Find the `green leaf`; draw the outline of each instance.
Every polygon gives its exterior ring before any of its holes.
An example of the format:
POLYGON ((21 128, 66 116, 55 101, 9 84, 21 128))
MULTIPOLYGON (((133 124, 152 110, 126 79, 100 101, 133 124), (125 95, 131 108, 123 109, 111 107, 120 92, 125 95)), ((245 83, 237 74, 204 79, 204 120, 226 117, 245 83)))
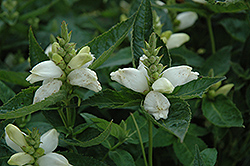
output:
POLYGON ((195 155, 194 160, 192 165, 195 166, 206 166, 202 159, 201 154, 200 156, 200 151, 198 145, 195 145, 195 155))
POLYGON ((213 100, 208 99, 207 97, 203 98, 202 107, 203 115, 212 123, 217 126, 222 127, 243 127, 243 121, 241 113, 238 109, 233 102, 226 97, 222 95, 219 95, 213 100))
POLYGON ((133 63, 134 67, 138 66, 139 60, 140 57, 144 54, 142 48, 144 48, 144 43, 149 37, 153 30, 153 23, 152 16, 151 5, 149 0, 142 0, 141 3, 141 4, 136 14, 134 23, 132 29, 132 34, 131 44, 133 63))
POLYGON ((188 66, 189 65, 195 67, 202 67, 204 62, 204 59, 202 57, 195 53, 189 50, 184 46, 177 48, 175 48, 170 50, 170 54, 173 56, 180 56, 185 59, 185 60, 188 66))
POLYGON ((191 111, 189 107, 188 103, 183 100, 179 98, 168 97, 168 98, 170 101, 171 106, 170 107, 168 118, 164 120, 162 119, 161 119, 157 121, 149 114, 144 110, 141 110, 141 112, 155 124, 167 131, 175 135, 176 136, 183 142, 185 136, 188 130, 190 124, 191 118, 191 111))
POLYGON ((214 78, 208 77, 202 77, 204 78, 199 78, 181 86, 177 86, 172 94, 175 96, 182 97, 180 98, 186 99, 197 98, 201 98, 203 94, 206 90, 208 88, 214 84, 225 79, 225 77, 212 77, 214 78))
POLYGON ((7 82, 8 82, 19 85, 26 87, 30 85, 29 82, 28 82, 24 79, 26 79, 26 77, 30 74, 26 72, 17 72, 6 70, 0 70, 0 80, 7 82))
POLYGON ((112 120, 107 127, 101 134, 94 138, 90 140, 83 142, 79 140, 75 139, 73 140, 68 139, 66 140, 62 140, 66 143, 70 145, 82 147, 88 147, 100 144, 101 143, 105 140, 107 139, 110 134, 111 130, 112 122, 112 120))
POLYGON ((156 147, 163 147, 171 145, 176 139, 174 136, 174 135, 171 134, 165 130, 161 128, 158 128, 156 135, 153 138, 153 146, 156 147))
POLYGON ((85 105, 97 106, 100 108, 120 108, 132 106, 139 106, 142 100, 143 100, 143 96, 139 93, 132 91, 133 90, 124 89, 121 91, 116 91, 108 89, 106 89, 85 100, 80 104, 85 105))
POLYGON ((7 164, 7 162, 10 157, 13 153, 14 152, 10 152, 12 151, 8 149, 6 145, 2 144, 0 144, 0 153, 1 151, 0 156, 0 160, 1 166, 9 166, 9 164, 7 164))
POLYGON ((109 60, 104 62, 98 69, 101 69, 107 67, 111 67, 124 65, 128 64, 132 61, 131 56, 132 52, 131 54, 131 48, 129 47, 125 47, 127 48, 120 49, 115 55, 110 57, 109 60))
POLYGON ((33 93, 36 89, 37 88, 31 87, 31 88, 24 90, 18 94, 13 98, 7 102, 7 103, 0 107, 0 119, 9 119, 18 118, 35 112, 40 110, 45 107, 47 107, 56 103, 57 102, 62 100, 65 99, 67 94, 66 93, 64 90, 60 90, 59 92, 53 94, 44 100, 40 102, 33 104, 32 105, 33 93))
POLYGON ((183 143, 182 143, 178 141, 174 142, 173 146, 174 150, 175 153, 180 162, 185 166, 190 166, 194 158, 195 152, 195 145, 198 145, 201 150, 205 149, 208 146, 199 138, 194 136, 188 135, 185 138, 183 143))
MULTIPOLYGON (((110 134, 115 137, 120 141, 122 141, 126 138, 126 134, 127 135, 125 130, 117 124, 113 123, 112 122, 110 134)), ((111 123, 103 119, 99 118, 90 118, 91 121, 95 123, 98 127, 102 129, 106 129, 110 124, 111 123)), ((83 116, 85 114, 83 113, 79 115, 83 116)))
POLYGON ((214 166, 216 164, 217 154, 217 150, 214 148, 207 148, 203 150, 200 154, 200 155, 206 166, 214 166))
MULTIPOLYGON (((250 99, 250 84, 247 88, 246 93, 246 99, 250 99)), ((246 102, 249 109, 250 107, 250 100, 246 100, 246 102)))
POLYGON ((135 166, 135 163, 133 158, 130 154, 130 153, 124 150, 120 149, 116 149, 115 151, 109 151, 109 157, 114 161, 117 166, 135 166))
POLYGON ((15 92, 1 81, 0 82, 0 100, 4 103, 5 103, 11 98, 14 96, 15 96, 15 92))
POLYGON ((97 59, 93 63, 90 67, 91 69, 95 69, 98 67, 107 60, 115 49, 125 38, 131 27, 134 20, 134 16, 131 16, 130 18, 123 22, 119 23, 106 32, 99 36, 94 39, 88 43, 86 45, 90 47, 91 49, 91 53, 93 53, 97 59))
POLYGON ((21 15, 19 19, 20 21, 24 21, 28 19, 29 18, 35 18, 35 17, 45 13, 49 10, 50 6, 51 7, 59 1, 60 0, 55 0, 53 1, 47 5, 42 7, 37 8, 39 9, 33 10, 32 11, 21 15))
POLYGON ((228 46, 224 47, 208 58, 201 69, 201 72, 203 75, 207 75, 212 68, 214 71, 214 75, 217 76, 222 76, 226 74, 229 71, 230 67, 230 57, 232 48, 231 46, 228 46))
POLYGON ((209 133, 208 129, 201 127, 195 124, 191 123, 188 131, 188 134, 195 136, 203 136, 208 134, 209 133))
POLYGON ((249 30, 249 24, 246 20, 242 20, 234 18, 226 18, 222 20, 221 19, 220 23, 225 29, 228 33, 230 35, 235 39, 241 41, 241 42, 245 42, 250 33, 249 30))
POLYGON ((35 38, 34 34, 33 33, 32 28, 30 28, 29 33, 29 49, 30 63, 31 67, 35 66, 37 64, 42 61, 48 60, 49 59, 45 53, 44 52, 44 51, 40 46, 35 38))
POLYGON ((94 158, 87 156, 82 156, 84 155, 68 152, 62 152, 61 154, 67 158, 70 164, 74 165, 75 166, 108 166, 107 164, 94 158))

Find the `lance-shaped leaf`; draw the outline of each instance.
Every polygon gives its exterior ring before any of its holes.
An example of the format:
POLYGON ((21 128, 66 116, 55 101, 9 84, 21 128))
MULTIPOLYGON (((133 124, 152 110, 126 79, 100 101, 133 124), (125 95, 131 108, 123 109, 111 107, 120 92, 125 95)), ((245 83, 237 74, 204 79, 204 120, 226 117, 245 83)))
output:
POLYGON ((203 93, 205 92, 207 88, 208 88, 212 85, 216 83, 225 79, 225 77, 212 77, 214 78, 208 77, 202 77, 204 78, 199 78, 181 86, 176 87, 173 93, 171 93, 175 96, 178 96, 184 99, 199 98, 201 98, 203 93))
POLYGON ((17 72, 6 70, 0 70, 0 80, 7 82, 8 82, 19 85, 26 87, 30 85, 30 83, 24 79, 30 74, 27 72, 17 72))
POLYGON ((155 124, 173 134, 176 136, 183 142, 185 136, 188 130, 190 124, 191 118, 191 111, 189 107, 188 103, 181 99, 180 98, 168 97, 168 100, 169 98, 171 104, 168 116, 168 118, 164 120, 162 119, 161 119, 157 121, 149 114, 144 110, 141 110, 142 113, 147 117, 155 124))
POLYGON ((66 98, 66 92, 63 90, 58 91, 60 92, 55 93, 44 100, 35 104, 32 104, 33 94, 33 92, 37 89, 33 87, 30 88, 25 90, 21 92, 14 97, 5 104, 4 105, 0 107, 0 119, 10 119, 17 118, 33 113, 51 105, 55 104, 57 102, 62 100, 66 98))
POLYGON ((30 63, 31 67, 35 66, 37 64, 42 61, 48 60, 49 59, 45 53, 44 52, 44 51, 40 46, 35 38, 34 34, 33 33, 32 28, 30 28, 29 33, 29 49, 30 63))
POLYGON ((119 23, 106 32, 99 36, 94 39, 88 43, 86 45, 90 47, 91 49, 91 53, 94 54, 97 59, 96 59, 90 67, 92 69, 94 69, 98 67, 106 61, 110 56, 115 49, 125 38, 131 27, 134 20, 134 15, 127 19, 127 20, 120 23, 119 23))
POLYGON ((153 30, 153 26, 152 15, 151 5, 149 0, 142 0, 141 3, 141 4, 136 14, 135 20, 132 28, 132 32, 131 47, 132 51, 133 63, 134 67, 138 66, 139 58, 144 54, 142 48, 144 48, 144 43, 149 37, 153 30))
POLYGON ((202 110, 205 117, 212 123, 217 126, 222 127, 243 127, 243 119, 241 113, 232 101, 227 98, 226 96, 220 95, 213 100, 208 99, 210 98, 203 98, 202 105, 202 110))
POLYGON ((111 130, 112 122, 112 120, 107 127, 101 134, 94 138, 90 140, 83 142, 79 140, 75 139, 73 140, 69 140, 71 139, 64 140, 64 142, 70 145, 84 147, 88 147, 100 144, 101 143, 105 140, 107 139, 110 134, 111 130))
POLYGON ((132 91, 133 90, 124 89, 120 91, 116 91, 108 89, 105 90, 100 92, 95 94, 95 95, 83 101, 81 104, 94 106, 98 106, 100 108, 120 108, 132 106, 139 106, 143 98, 142 94, 132 91))

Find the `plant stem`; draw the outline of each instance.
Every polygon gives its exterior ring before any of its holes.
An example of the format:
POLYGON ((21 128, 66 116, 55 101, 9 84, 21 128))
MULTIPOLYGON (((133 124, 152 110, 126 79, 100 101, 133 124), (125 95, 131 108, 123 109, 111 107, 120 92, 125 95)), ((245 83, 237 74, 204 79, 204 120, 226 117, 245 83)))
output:
POLYGON ((109 152, 114 150, 122 144, 125 140, 121 142, 120 141, 115 145, 109 149, 108 153, 105 153, 107 154, 103 157, 102 161, 104 161, 107 157, 109 152))
POLYGON ((135 125, 135 127, 136 127, 139 139, 142 152, 144 160, 144 162, 145 166, 148 166, 147 160, 144 148, 142 139, 140 131, 136 121, 132 113, 130 113, 131 116, 135 125))
POLYGON ((213 31, 212 26, 211 19, 212 15, 208 15, 210 16, 207 16, 207 19, 206 17, 209 32, 210 39, 211 43, 212 53, 214 54, 216 52, 215 43, 213 31))
POLYGON ((63 112, 63 108, 59 108, 58 111, 59 114, 62 120, 65 127, 68 128, 68 124, 67 123, 66 118, 63 112))
POLYGON ((148 149, 149 148, 148 152, 148 156, 149 166, 153 166, 153 134, 152 129, 153 125, 151 121, 148 119, 148 130, 149 138, 149 142, 147 143, 149 143, 148 147, 149 145, 148 149))

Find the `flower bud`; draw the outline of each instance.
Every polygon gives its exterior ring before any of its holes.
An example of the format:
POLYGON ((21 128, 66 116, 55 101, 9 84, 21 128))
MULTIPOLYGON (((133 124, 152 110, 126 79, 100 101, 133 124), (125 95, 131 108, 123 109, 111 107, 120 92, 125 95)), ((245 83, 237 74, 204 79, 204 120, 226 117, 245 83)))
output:
POLYGON ((75 51, 75 49, 76 43, 67 43, 64 47, 67 52, 71 52, 72 50, 75 51))
POLYGON ((86 46, 82 48, 78 53, 78 54, 81 53, 89 53, 90 51, 90 47, 88 46, 86 46))
POLYGON ((180 22, 181 23, 177 26, 177 30, 182 30, 192 26, 196 21, 198 18, 198 17, 197 13, 189 11, 187 12, 183 12, 178 14, 176 18, 176 20, 179 20, 180 22))
POLYGON ((156 61, 156 57, 154 56, 150 56, 149 58, 149 62, 152 64, 156 61))
POLYGON ((181 46, 183 44, 190 40, 189 34, 188 36, 186 33, 175 33, 174 35, 173 33, 167 41, 167 45, 168 49, 176 48, 181 46))
POLYGON ((210 87, 209 89, 213 90, 217 90, 220 86, 222 82, 220 81, 210 87))
POLYGON ((163 77, 158 79, 153 83, 152 87, 154 91, 157 91, 163 93, 172 93, 174 89, 174 87, 171 82, 167 79, 163 77))
POLYGON ((32 156, 24 152, 21 152, 17 153, 11 156, 12 157, 8 160, 8 164, 11 165, 18 165, 22 166, 23 165, 30 164, 34 163, 35 160, 34 159, 32 156))
POLYGON ((157 72, 160 73, 163 71, 164 67, 161 63, 157 65, 157 72))
POLYGON ((33 154, 35 151, 35 149, 31 146, 25 146, 21 149, 23 149, 23 151, 29 154, 33 154))
POLYGON ((60 46, 63 46, 67 43, 63 38, 57 37, 57 39, 59 42, 60 46))
POLYGON ((207 94, 208 98, 212 100, 214 100, 214 99, 216 95, 215 94, 215 90, 209 90, 207 94))
POLYGON ((158 72, 154 72, 151 76, 152 80, 154 81, 158 79, 159 77, 159 73, 158 72))
POLYGON ((58 66, 62 69, 63 69, 67 66, 66 65, 63 59, 58 53, 54 53, 52 56, 52 61, 58 66))
POLYGON ((43 148, 38 148, 33 155, 35 158, 38 158, 44 155, 44 151, 45 152, 43 148))
POLYGON ((23 134, 19 129, 19 128, 12 124, 8 124, 5 128, 5 130, 9 138, 16 144, 22 148, 25 147, 30 146, 27 143, 23 134))
POLYGON ((61 48, 59 44, 60 43, 54 42, 52 45, 52 53, 57 53, 58 49, 61 48))
POLYGON ((71 59, 67 66, 66 70, 70 71, 74 69, 78 68, 82 66, 86 63, 92 60, 93 57, 90 54, 86 53, 78 53, 76 56, 71 59))
POLYGON ((215 92, 215 96, 217 96, 221 94, 225 96, 227 96, 227 95, 232 88, 233 88, 234 84, 227 84, 225 85, 220 88, 215 92))
POLYGON ((157 72, 157 66, 153 64, 153 66, 152 64, 149 68, 152 73, 157 72))

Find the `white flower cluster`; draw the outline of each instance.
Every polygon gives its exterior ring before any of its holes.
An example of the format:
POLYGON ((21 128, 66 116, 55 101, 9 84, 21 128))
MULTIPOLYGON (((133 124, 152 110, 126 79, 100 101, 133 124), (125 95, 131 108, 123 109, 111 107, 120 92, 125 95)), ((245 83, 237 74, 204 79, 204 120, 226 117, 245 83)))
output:
POLYGON ((148 58, 144 55, 139 59, 141 60, 138 69, 132 68, 124 68, 114 72, 110 74, 112 80, 116 81, 121 84, 128 88, 134 90, 132 91, 143 93, 143 94, 147 93, 144 102, 144 108, 146 111, 154 116, 156 120, 159 120, 160 118, 167 119, 170 105, 170 103, 166 97, 161 93, 172 93, 175 87, 185 84, 189 82, 198 78, 199 72, 191 72, 192 68, 188 66, 182 65, 184 66, 171 67, 163 71, 160 76, 157 80, 153 82, 152 86, 150 88, 148 81, 149 80, 148 71, 147 67, 141 62, 148 58))
POLYGON ((58 139, 59 133, 54 129, 52 129, 43 134, 38 141, 38 144, 37 142, 33 140, 31 141, 27 141, 27 135, 21 131, 20 130, 19 128, 12 124, 8 124, 5 129, 5 140, 7 145, 18 153, 13 154, 11 157, 8 161, 9 166, 10 165, 14 165, 23 166, 23 165, 30 166, 34 165, 45 166, 72 166, 64 156, 60 154, 52 152, 57 148, 58 144, 58 139), (29 145, 32 144, 34 145, 29 145))
POLYGON ((57 54, 58 50, 63 50, 56 41, 46 49, 45 52, 49 57, 50 52, 52 55, 50 60, 44 61, 38 64, 29 72, 33 73, 25 79, 31 83, 34 83, 38 81, 43 81, 43 85, 36 91, 33 102, 34 104, 43 100, 54 93, 58 92, 63 83, 66 79, 68 83, 72 85, 76 85, 82 87, 92 90, 96 92, 100 91, 102 88, 98 80, 96 73, 92 70, 87 67, 94 61, 94 56, 92 55, 88 46, 83 47, 75 56, 71 57, 68 63, 66 63, 66 55, 63 60, 63 58, 57 54))

